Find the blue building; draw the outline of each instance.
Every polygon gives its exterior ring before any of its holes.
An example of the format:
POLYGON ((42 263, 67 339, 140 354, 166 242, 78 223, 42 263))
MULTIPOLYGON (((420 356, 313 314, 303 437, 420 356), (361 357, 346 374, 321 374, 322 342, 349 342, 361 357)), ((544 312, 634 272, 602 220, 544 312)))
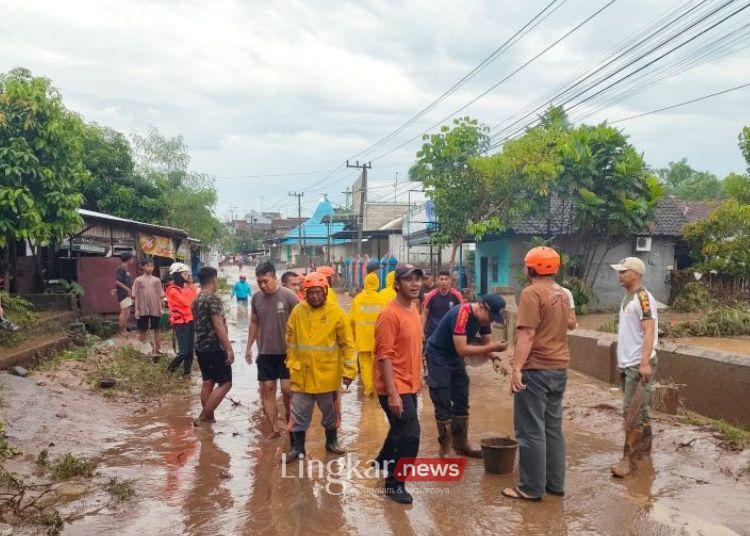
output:
POLYGON ((311 260, 321 264, 327 257, 327 248, 348 242, 348 240, 334 239, 331 235, 344 230, 344 223, 330 222, 323 222, 324 218, 334 214, 334 208, 326 196, 317 206, 312 216, 299 226, 292 229, 284 235, 280 242, 281 252, 280 259, 294 265, 311 260), (299 258, 304 256, 304 260, 299 258))

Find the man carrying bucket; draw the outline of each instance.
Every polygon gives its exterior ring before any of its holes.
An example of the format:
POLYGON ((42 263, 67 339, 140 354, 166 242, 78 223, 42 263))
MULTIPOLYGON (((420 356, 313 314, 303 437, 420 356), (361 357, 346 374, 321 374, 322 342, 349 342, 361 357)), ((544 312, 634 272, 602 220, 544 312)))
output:
POLYGON ((519 449, 519 482, 515 487, 503 489, 502 494, 508 497, 539 502, 545 493, 564 496, 565 460, 565 445, 562 430, 562 402, 567 380, 567 368, 570 356, 567 344, 567 331, 570 305, 566 294, 553 278, 560 268, 560 256, 553 248, 537 247, 530 250, 525 257, 525 272, 529 284, 521 293, 518 307, 515 349, 512 364, 511 391, 514 395, 514 426, 519 449))

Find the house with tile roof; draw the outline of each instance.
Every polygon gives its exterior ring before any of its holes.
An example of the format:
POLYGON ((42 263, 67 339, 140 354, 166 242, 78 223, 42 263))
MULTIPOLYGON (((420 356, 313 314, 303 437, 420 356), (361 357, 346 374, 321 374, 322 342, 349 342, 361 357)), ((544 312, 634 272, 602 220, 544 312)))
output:
MULTIPOLYGON (((704 213, 703 209, 695 206, 688 207, 671 197, 665 197, 656 205, 653 219, 648 226, 636 235, 624 237, 621 242, 605 254, 605 245, 598 246, 601 252, 594 257, 603 261, 594 288, 598 301, 596 308, 609 309, 616 307, 622 300, 622 290, 619 286, 616 272, 607 268, 625 257, 634 256, 641 258, 648 268, 643 281, 659 302, 668 303, 670 298, 669 276, 671 271, 683 267, 682 263, 686 262, 680 254, 683 249, 682 230, 685 224, 704 213)), ((509 287, 519 292, 523 285, 523 259, 534 238, 552 239, 565 252, 575 252, 580 239, 575 228, 572 206, 552 200, 546 215, 529 218, 513 223, 507 232, 490 235, 476 242, 474 271, 476 292, 480 294, 509 287)))

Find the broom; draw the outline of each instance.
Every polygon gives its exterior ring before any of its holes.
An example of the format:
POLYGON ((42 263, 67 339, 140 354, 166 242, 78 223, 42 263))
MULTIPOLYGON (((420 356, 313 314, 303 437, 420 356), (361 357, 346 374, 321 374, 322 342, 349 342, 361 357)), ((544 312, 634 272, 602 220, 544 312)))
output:
POLYGON ((640 379, 637 386, 627 412, 625 415, 624 422, 626 432, 634 429, 638 421, 638 416, 641 411, 643 402, 643 394, 644 384, 642 379, 640 379))

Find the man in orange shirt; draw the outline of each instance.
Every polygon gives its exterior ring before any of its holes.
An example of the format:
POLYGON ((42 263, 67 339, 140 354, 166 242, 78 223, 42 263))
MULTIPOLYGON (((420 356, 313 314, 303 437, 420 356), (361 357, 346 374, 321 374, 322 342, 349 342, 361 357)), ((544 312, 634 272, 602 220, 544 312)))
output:
POLYGON ((553 279, 560 266, 560 256, 553 248, 537 247, 529 251, 525 257, 526 275, 529 284, 521 293, 518 307, 516 337, 510 390, 514 395, 514 426, 519 449, 519 482, 515 487, 502 490, 502 494, 510 498, 540 501, 545 493, 564 496, 565 464, 565 443, 562 430, 563 400, 567 379, 567 368, 570 357, 567 340, 570 305, 567 295, 553 279))
POLYGON ((374 370, 375 386, 379 399, 390 425, 389 431, 377 460, 384 468, 387 474, 385 485, 385 494, 398 503, 409 504, 414 499, 406 490, 403 482, 398 481, 395 476, 395 469, 399 459, 416 457, 419 449, 420 428, 417 409, 417 396, 422 384, 422 326, 418 307, 415 302, 419 295, 423 274, 422 270, 410 264, 399 264, 395 271, 395 282, 396 298, 391 301, 378 316, 375 329, 375 353, 377 364, 374 370))

